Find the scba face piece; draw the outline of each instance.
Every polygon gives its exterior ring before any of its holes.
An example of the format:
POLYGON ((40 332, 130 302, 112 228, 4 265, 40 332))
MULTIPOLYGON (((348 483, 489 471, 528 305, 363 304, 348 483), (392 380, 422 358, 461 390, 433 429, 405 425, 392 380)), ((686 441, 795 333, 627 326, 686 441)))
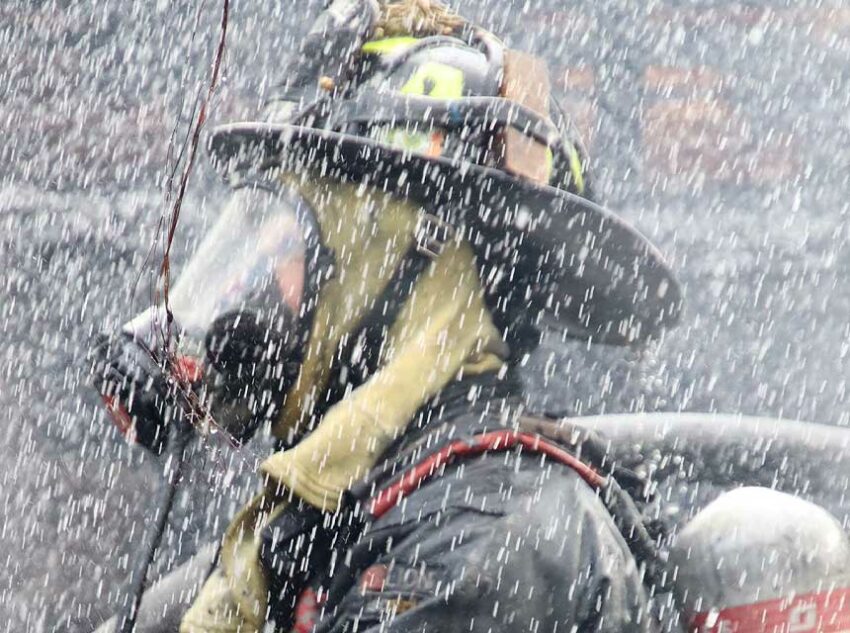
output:
POLYGON ((119 430, 129 439, 158 454, 162 452, 171 422, 189 423, 199 427, 213 425, 239 443, 249 439, 262 423, 275 418, 284 396, 297 377, 325 260, 312 210, 300 198, 280 189, 274 181, 243 181, 235 185, 227 205, 188 262, 170 293, 168 304, 151 307, 127 322, 116 336, 99 338, 93 351, 95 384, 119 430))

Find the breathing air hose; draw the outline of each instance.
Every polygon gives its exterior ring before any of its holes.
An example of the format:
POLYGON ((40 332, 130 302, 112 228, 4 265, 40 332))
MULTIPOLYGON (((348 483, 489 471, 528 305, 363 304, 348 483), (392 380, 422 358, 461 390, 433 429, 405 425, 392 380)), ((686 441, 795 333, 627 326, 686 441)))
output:
POLYGON ((177 423, 171 425, 169 436, 164 455, 166 468, 165 477, 165 484, 161 490, 154 523, 144 537, 144 541, 133 564, 127 600, 116 622, 115 633, 130 633, 134 631, 142 597, 146 584, 147 572, 159 547, 173 505, 185 461, 184 451, 192 436, 192 430, 189 425, 177 423))

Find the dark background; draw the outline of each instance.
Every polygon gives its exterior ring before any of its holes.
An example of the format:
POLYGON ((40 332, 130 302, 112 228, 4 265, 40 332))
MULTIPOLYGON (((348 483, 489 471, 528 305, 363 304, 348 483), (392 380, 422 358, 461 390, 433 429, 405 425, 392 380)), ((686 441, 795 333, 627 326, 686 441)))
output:
MULTIPOLYGON (((850 10, 815 2, 655 1, 519 2, 458 0, 461 11, 504 36, 508 44, 543 54, 590 147, 600 199, 633 222, 656 242, 680 274, 689 300, 682 325, 655 348, 639 353, 547 340, 526 371, 529 398, 537 405, 568 414, 634 411, 722 411, 850 426, 847 387, 850 365, 850 268, 847 186, 850 163, 850 10)), ((63 1, 5 0, 0 7, 0 481, 0 618, 8 631, 88 630, 113 611, 158 482, 161 465, 124 445, 108 425, 85 381, 84 351, 94 332, 111 329, 150 303, 155 262, 148 258, 164 211, 170 137, 180 146, 210 69, 221 9, 219 0, 63 1)), ((318 6, 313 2, 233 0, 223 81, 213 103, 211 124, 250 116, 318 6)), ((187 555, 221 528, 253 483, 217 460, 196 455, 157 570, 187 555)), ((176 268, 221 203, 225 190, 201 154, 189 190, 176 247, 176 268)))

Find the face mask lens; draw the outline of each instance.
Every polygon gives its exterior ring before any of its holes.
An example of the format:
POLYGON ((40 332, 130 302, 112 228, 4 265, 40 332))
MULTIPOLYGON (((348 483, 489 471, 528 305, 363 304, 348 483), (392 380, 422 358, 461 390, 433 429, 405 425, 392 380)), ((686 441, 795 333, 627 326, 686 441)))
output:
POLYGON ((300 315, 305 283, 305 245, 296 205, 276 193, 253 187, 244 187, 234 191, 227 206, 190 261, 171 293, 172 310, 186 338, 196 341, 202 340, 210 325, 223 314, 250 311, 266 321, 272 322, 285 310, 295 315, 300 315))

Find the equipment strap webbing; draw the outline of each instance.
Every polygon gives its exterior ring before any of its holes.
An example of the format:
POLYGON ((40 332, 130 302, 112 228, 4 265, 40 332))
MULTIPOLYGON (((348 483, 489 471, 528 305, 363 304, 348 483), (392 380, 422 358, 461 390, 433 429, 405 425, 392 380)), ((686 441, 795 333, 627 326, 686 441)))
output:
POLYGON ((432 259, 420 251, 415 238, 371 309, 352 332, 337 354, 330 375, 324 401, 316 406, 315 413, 322 415, 335 403, 343 397, 347 388, 356 388, 364 383, 378 368, 381 355, 390 328, 397 319, 419 278, 432 259))
POLYGON ((420 252, 414 240, 372 309, 363 320, 358 329, 358 337, 363 337, 364 349, 368 351, 368 362, 364 367, 367 377, 376 371, 378 363, 389 329, 397 319, 401 311, 411 294, 421 274, 432 260, 420 252))

